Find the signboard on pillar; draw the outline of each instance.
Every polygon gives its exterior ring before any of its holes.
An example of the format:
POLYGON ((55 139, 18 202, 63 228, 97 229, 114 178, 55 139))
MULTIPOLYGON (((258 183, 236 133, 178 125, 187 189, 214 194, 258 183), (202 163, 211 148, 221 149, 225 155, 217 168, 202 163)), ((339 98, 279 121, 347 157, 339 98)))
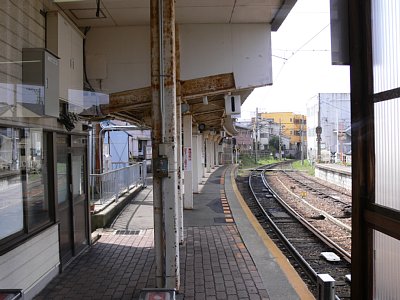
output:
POLYGON ((183 150, 184 150, 183 154, 184 170, 185 171, 192 171, 192 148, 190 147, 184 147, 183 150))

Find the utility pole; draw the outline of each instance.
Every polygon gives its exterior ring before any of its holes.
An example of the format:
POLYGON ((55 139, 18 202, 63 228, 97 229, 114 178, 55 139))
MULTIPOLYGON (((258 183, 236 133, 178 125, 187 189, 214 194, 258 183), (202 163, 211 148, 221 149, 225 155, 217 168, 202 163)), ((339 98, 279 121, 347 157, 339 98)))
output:
POLYGON ((279 138, 279 159, 282 160, 282 156, 281 149, 282 151, 281 142, 281 131, 282 127, 281 123, 281 119, 279 119, 279 136, 278 134, 279 138))
POLYGON ((256 107, 256 111, 255 128, 255 162, 257 165, 258 157, 258 107, 256 107))
POLYGON ((303 129, 304 119, 302 115, 301 124, 301 128, 300 132, 301 134, 301 165, 304 165, 304 156, 303 147, 304 149, 303 142, 304 144, 303 129))

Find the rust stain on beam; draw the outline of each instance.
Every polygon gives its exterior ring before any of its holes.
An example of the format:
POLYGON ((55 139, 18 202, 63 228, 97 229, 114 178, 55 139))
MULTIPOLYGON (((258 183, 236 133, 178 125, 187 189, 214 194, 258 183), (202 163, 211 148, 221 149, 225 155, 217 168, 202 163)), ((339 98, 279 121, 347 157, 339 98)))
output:
POLYGON ((125 111, 136 112, 140 113, 147 109, 151 109, 151 102, 145 102, 143 103, 134 104, 130 104, 122 105, 124 104, 116 105, 109 105, 111 104, 105 105, 100 105, 100 108, 103 114, 108 114, 116 112, 123 112, 125 111))
POLYGON ((148 102, 151 103, 151 87, 144 87, 146 88, 141 88, 114 93, 110 94, 110 106, 126 105, 139 104, 144 102, 148 102))
POLYGON ((145 88, 142 88, 120 92, 110 94, 110 100, 109 104, 100 105, 101 110, 103 114, 107 114, 120 111, 135 109, 140 109, 144 106, 151 106, 151 90, 150 86, 145 88))
POLYGON ((213 109, 212 111, 206 110, 208 111, 198 112, 193 113, 193 116, 208 115, 217 114, 219 112, 223 112, 224 110, 224 108, 221 108, 217 109, 213 109))
POLYGON ((181 81, 181 90, 183 99, 189 99, 201 97, 207 95, 212 95, 235 90, 235 83, 233 73, 225 73, 227 74, 222 74, 193 79, 184 81, 181 81))
POLYGON ((193 111, 194 112, 200 111, 198 112, 207 111, 205 110, 210 111, 222 109, 225 109, 225 103, 223 99, 219 99, 217 100, 209 101, 207 105, 206 105, 201 102, 202 103, 190 103, 192 112, 193 111))
POLYGON ((139 119, 136 118, 129 115, 128 115, 121 113, 114 113, 110 115, 116 119, 118 119, 124 121, 129 121, 131 124, 142 125, 145 123, 139 119))

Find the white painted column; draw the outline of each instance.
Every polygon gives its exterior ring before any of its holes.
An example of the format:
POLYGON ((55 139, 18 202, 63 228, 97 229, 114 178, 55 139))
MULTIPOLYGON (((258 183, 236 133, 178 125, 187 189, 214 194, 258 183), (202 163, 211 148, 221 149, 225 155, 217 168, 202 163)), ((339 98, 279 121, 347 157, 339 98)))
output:
POLYGON ((210 139, 210 136, 208 136, 206 142, 206 156, 207 160, 206 164, 207 172, 209 173, 211 172, 212 162, 211 147, 212 147, 210 139))
POLYGON ((211 141, 211 146, 212 144, 211 150, 213 159, 212 160, 212 168, 213 166, 214 170, 217 165, 217 156, 215 154, 215 136, 213 136, 213 139, 211 141))
POLYGON ((219 164, 218 150, 219 150, 218 140, 214 142, 215 148, 215 160, 216 166, 219 166, 220 162, 219 164))
POLYGON ((193 180, 193 193, 198 193, 199 191, 199 169, 202 165, 199 165, 199 157, 198 159, 199 153, 199 149, 198 145, 199 135, 198 136, 197 134, 192 136, 192 154, 193 180))
POLYGON ((198 150, 198 167, 199 165, 198 172, 198 184, 200 184, 202 183, 202 179, 204 176, 204 170, 205 172, 204 163, 204 139, 202 134, 201 133, 198 137, 198 142, 197 146, 198 150))
POLYGON ((192 154, 192 114, 185 114, 183 117, 183 141, 184 139, 183 146, 184 144, 183 153, 184 180, 184 209, 193 209, 193 187, 192 154))

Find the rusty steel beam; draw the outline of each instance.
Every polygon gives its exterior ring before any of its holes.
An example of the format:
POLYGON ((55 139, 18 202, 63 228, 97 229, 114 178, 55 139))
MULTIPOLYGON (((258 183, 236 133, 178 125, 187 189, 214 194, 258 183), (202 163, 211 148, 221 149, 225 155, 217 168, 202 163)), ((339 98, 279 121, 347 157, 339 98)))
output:
POLYGON ((119 105, 101 104, 100 107, 100 111, 104 114, 111 114, 117 112, 125 112, 142 113, 146 110, 151 110, 151 102, 143 102, 145 103, 135 104, 123 105, 119 105))
MULTIPOLYGON (((186 101, 191 99, 200 98, 203 96, 209 96, 234 91, 235 87, 234 78, 232 73, 228 73, 224 74, 221 74, 183 81, 181 82, 177 81, 176 93, 178 97, 181 96, 182 100, 186 101)), ((145 108, 151 106, 152 92, 151 87, 134 89, 110 94, 110 104, 99 105, 103 114, 108 114, 121 111, 134 110, 140 111, 144 105, 145 108)), ((179 50, 176 52, 177 68, 177 74, 179 77, 179 50)), ((179 42, 176 42, 176 47, 179 47, 179 42)), ((216 100, 222 102, 224 100, 216 100)), ((208 103, 211 104, 213 100, 208 103)))
POLYGON ((132 104, 146 102, 151 102, 151 87, 143 87, 145 88, 141 88, 124 91, 110 94, 110 105, 114 105, 115 106, 119 105, 132 104))
MULTIPOLYGON (((196 122, 210 123, 215 122, 221 122, 223 121, 223 117, 221 116, 222 117, 217 117, 211 118, 201 119, 200 117, 200 121, 197 117, 196 119, 196 122)), ((195 118, 194 115, 193 117, 195 118)))
POLYGON ((208 111, 197 112, 193 113, 193 116, 207 115, 208 114, 210 115, 215 114, 219 112, 222 112, 226 109, 222 108, 218 108, 220 109, 214 109, 211 111, 208 110, 208 111))
POLYGON ((123 121, 127 121, 131 123, 132 124, 141 126, 145 125, 143 121, 128 114, 120 113, 115 113, 111 114, 111 116, 116 119, 118 119, 123 121))
POLYGON ((181 81, 182 97, 186 100, 196 98, 233 91, 236 89, 234 77, 233 73, 226 73, 224 74, 214 75, 205 77, 181 81))

